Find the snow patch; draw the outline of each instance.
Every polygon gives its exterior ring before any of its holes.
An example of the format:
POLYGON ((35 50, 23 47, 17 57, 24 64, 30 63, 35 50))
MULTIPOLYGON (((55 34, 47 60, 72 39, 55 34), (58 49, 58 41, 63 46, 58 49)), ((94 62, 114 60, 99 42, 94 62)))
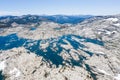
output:
POLYGON ((104 55, 106 53, 102 52, 97 51, 96 53, 104 55))
POLYGON ((103 70, 99 69, 98 70, 98 71, 104 74, 109 75, 110 75, 110 74, 103 70))
POLYGON ((120 80, 120 74, 119 74, 113 78, 117 79, 115 80, 120 80))
POLYGON ((109 35, 117 33, 117 31, 106 31, 106 34, 109 35))
POLYGON ((117 23, 115 24, 112 25, 119 26, 120 26, 120 23, 117 23))
POLYGON ((116 22, 120 19, 116 18, 109 18, 106 20, 116 22))
POLYGON ((7 61, 3 61, 1 62, 0 63, 0 71, 4 70, 6 66, 5 62, 7 61))
POLYGON ((17 68, 14 68, 14 69, 10 71, 10 75, 11 74, 15 75, 15 77, 19 77, 21 73, 17 68))
POLYGON ((110 31, 106 31, 107 36, 108 35, 111 35, 111 32, 110 31))

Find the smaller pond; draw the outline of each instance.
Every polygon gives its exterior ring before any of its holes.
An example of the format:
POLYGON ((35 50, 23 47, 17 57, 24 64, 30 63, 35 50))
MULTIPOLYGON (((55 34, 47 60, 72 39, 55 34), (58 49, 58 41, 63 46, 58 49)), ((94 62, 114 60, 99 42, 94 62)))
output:
POLYGON ((2 71, 0 71, 0 80, 4 80, 4 76, 2 75, 2 71))
POLYGON ((36 28, 35 27, 31 27, 30 30, 36 30, 36 28))

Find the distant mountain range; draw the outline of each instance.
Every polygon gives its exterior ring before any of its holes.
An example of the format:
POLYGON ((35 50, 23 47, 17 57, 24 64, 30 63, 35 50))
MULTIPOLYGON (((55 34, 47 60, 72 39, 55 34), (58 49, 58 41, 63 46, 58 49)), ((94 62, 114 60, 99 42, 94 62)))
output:
POLYGON ((43 21, 48 22, 53 22, 62 24, 66 23, 70 23, 75 24, 79 23, 85 20, 86 19, 92 18, 94 16, 88 15, 78 15, 76 16, 72 15, 74 16, 60 15, 53 15, 49 16, 45 15, 42 16, 41 14, 41 16, 37 15, 25 15, 21 16, 1 16, 0 19, 0 27, 10 27, 12 23, 23 24, 25 24, 38 23, 43 21))

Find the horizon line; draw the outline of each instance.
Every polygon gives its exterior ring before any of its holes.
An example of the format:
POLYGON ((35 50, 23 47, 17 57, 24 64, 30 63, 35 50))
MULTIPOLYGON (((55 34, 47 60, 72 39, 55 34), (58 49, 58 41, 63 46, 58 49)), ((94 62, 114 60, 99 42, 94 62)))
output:
POLYGON ((32 15, 45 16, 60 16, 58 15, 65 16, 109 16, 116 15, 120 15, 120 14, 97 14, 99 15, 95 14, 18 14, 20 15, 14 14, 6 14, 4 15, 0 15, 1 16, 21 16, 32 15))

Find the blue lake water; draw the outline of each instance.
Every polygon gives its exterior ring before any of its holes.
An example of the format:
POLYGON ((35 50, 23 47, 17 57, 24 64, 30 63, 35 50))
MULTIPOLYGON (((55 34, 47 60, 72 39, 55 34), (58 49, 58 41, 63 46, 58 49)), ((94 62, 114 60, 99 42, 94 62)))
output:
POLYGON ((36 30, 36 28, 35 27, 31 27, 30 30, 36 30))
POLYGON ((17 38, 19 37, 15 34, 9 34, 11 35, 4 36, 0 36, 0 50, 6 50, 11 49, 15 47, 19 47, 23 45, 26 40, 27 39, 17 38))
POLYGON ((2 75, 2 71, 0 71, 0 80, 4 80, 4 76, 2 75))
MULTIPOLYGON (((64 36, 57 38, 59 39, 53 38, 52 38, 44 40, 33 40, 21 38, 18 37, 17 34, 9 34, 11 35, 4 36, 0 36, 0 50, 6 50, 11 49, 16 47, 20 47, 22 46, 26 48, 28 50, 35 53, 40 56, 43 56, 44 59, 49 62, 50 61, 57 66, 61 65, 59 64, 63 65, 63 63, 64 59, 59 55, 64 49, 70 56, 69 51, 71 50, 67 50, 61 47, 61 44, 66 44, 68 43, 64 42, 64 39, 68 41, 73 47, 75 49, 79 49, 79 47, 83 48, 87 47, 85 45, 80 43, 81 42, 77 42, 77 41, 72 39, 72 37, 75 37, 79 39, 83 39, 86 41, 84 42, 89 42, 102 46, 104 46, 104 43, 103 42, 96 39, 92 39, 79 36, 75 35, 62 35, 64 36), (48 42, 51 44, 45 49, 48 51, 44 52, 45 51, 40 48, 40 47, 40 42, 48 42), (56 51, 52 50, 56 48, 53 45, 55 42, 56 46, 59 49, 56 51), (32 43, 36 43, 35 44, 30 46, 28 45, 32 43)), ((67 63, 71 65, 75 65, 79 66, 81 65, 83 60, 87 58, 83 57, 85 56, 79 55, 78 56, 80 60, 77 61, 72 58, 71 59, 70 61, 66 61, 67 63)), ((88 52, 90 51, 86 51, 82 50, 91 56, 95 53, 88 52)))

